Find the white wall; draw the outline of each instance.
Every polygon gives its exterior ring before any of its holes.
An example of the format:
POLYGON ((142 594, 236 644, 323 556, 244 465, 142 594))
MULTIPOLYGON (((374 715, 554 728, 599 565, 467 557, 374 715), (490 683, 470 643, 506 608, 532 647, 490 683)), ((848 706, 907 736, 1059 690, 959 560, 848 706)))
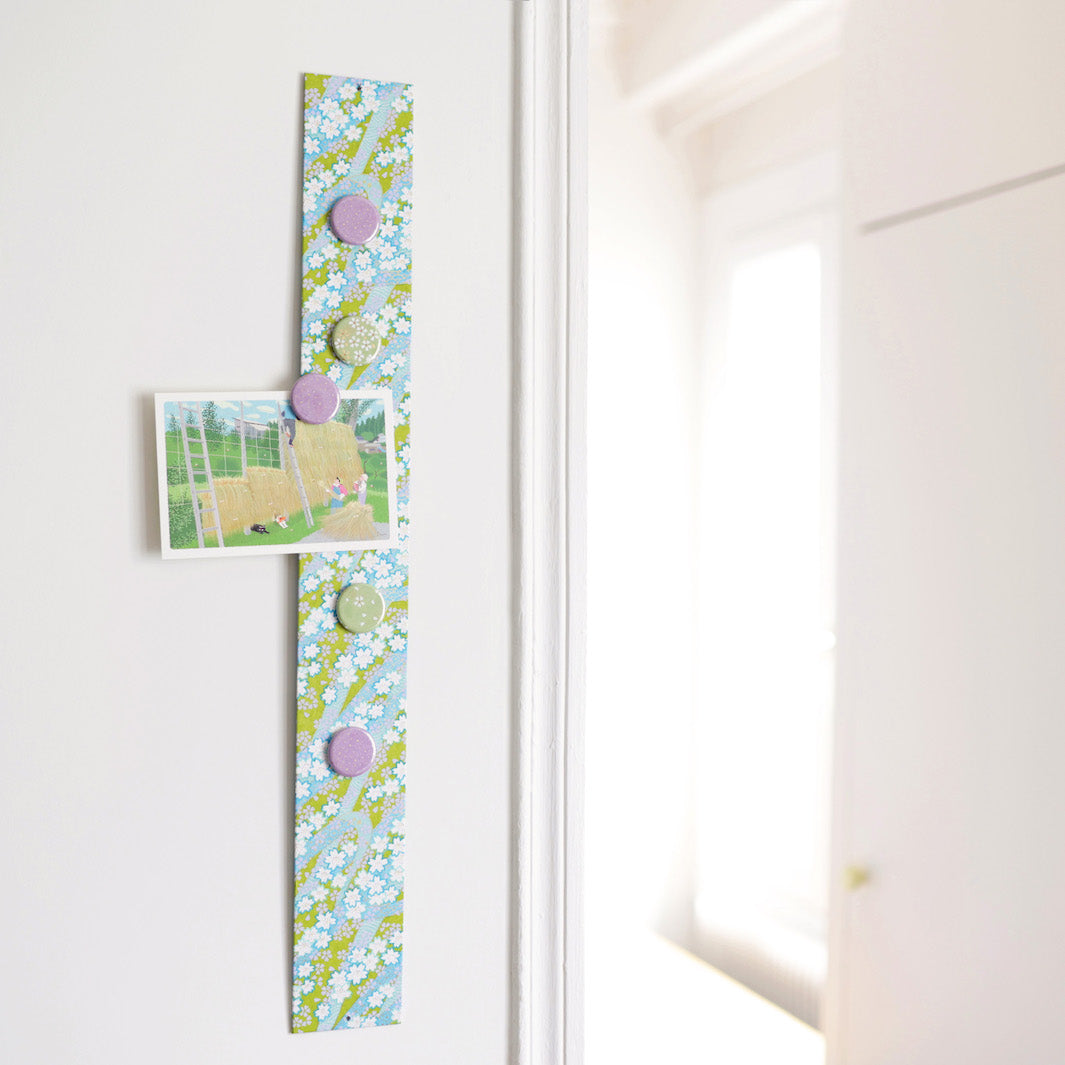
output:
POLYGON ((207 6, 113 0, 89 5, 46 1, 8 7, 0 54, 3 95, 0 184, 4 273, 0 337, 4 358, 4 608, 0 622, 0 894, 3 962, 0 968, 0 1059, 25 1065, 350 1062, 410 1065, 506 1061, 508 1012, 510 245, 511 5, 494 0, 399 0, 386 4, 220 0, 207 6), (288 1036, 296 562, 287 558, 160 562, 150 397, 155 390, 285 388, 297 373, 301 72, 352 73, 416 83, 415 545, 413 558, 404 1023, 394 1029, 288 1036), (456 500, 453 487, 455 425, 476 419, 475 498, 456 500))
POLYGON ((593 49, 589 115, 590 138, 588 448, 587 825, 589 928, 613 922, 615 932, 637 922, 685 940, 690 929, 690 792, 693 599, 695 313, 697 213, 680 164, 655 135, 648 119, 626 106, 604 55, 593 49))
POLYGON ((666 3, 643 3, 621 0, 630 25, 623 41, 623 82, 627 90, 638 91, 658 82, 673 80, 682 72, 705 63, 704 51, 720 42, 744 36, 761 18, 779 16, 782 0, 717 0, 713 4, 700 0, 672 0, 666 3))
POLYGON ((824 152, 838 149, 840 130, 839 62, 834 60, 823 64, 694 132, 686 146, 700 194, 711 195, 729 187, 824 152))

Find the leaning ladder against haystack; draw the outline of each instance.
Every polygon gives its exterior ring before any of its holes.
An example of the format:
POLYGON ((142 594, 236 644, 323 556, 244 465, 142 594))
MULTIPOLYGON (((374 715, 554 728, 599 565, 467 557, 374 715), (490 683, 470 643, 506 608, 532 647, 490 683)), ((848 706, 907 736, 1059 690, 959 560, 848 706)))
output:
MULTIPOLYGON (((294 445, 290 439, 289 444, 289 456, 298 492, 305 516, 308 528, 312 528, 314 524, 312 513, 305 490, 294 445)), ((284 471, 285 459, 285 440, 287 436, 281 404, 277 404, 279 436, 279 452, 281 468, 284 471)))
POLYGON ((204 548, 204 532, 216 534, 219 547, 224 546, 219 509, 210 462, 200 403, 198 401, 188 405, 178 402, 180 426, 198 544, 200 548, 204 548), (191 443, 198 443, 202 449, 202 454, 190 450, 189 428, 199 432, 199 439, 193 439, 191 443), (214 525, 204 526, 203 515, 214 513, 214 525), (193 468, 193 459, 202 459, 204 470, 193 468), (197 484, 196 477, 206 475, 206 484, 202 487, 197 484), (209 504, 205 505, 202 496, 208 496, 209 504), (188 417, 195 419, 191 424, 188 417))

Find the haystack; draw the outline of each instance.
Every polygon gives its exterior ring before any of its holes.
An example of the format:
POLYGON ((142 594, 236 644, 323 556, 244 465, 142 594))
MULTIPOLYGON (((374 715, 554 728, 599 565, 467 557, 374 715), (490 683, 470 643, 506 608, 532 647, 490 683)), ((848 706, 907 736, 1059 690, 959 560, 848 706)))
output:
POLYGON ((298 424, 295 437, 295 449, 308 499, 312 506, 330 502, 331 487, 338 476, 348 493, 364 471, 354 432, 348 424, 329 422, 321 425, 298 424))
MULTIPOLYGON (((249 467, 244 478, 215 478, 214 484, 219 508, 223 536, 259 523, 269 526, 277 515, 295 515, 303 509, 290 461, 291 449, 284 433, 280 444, 285 450, 284 469, 265 467, 249 467)), ((354 434, 349 426, 333 422, 320 425, 298 424, 294 446, 308 502, 312 508, 329 502, 331 485, 338 475, 348 492, 363 473, 363 467, 354 434)), ((203 506, 209 506, 209 495, 199 492, 203 506)), ((371 510, 370 532, 366 538, 374 537, 371 510)), ((206 515, 204 520, 213 525, 213 515, 206 515)))
POLYGON ((353 501, 334 511, 325 517, 322 526, 331 539, 342 540, 371 540, 378 537, 373 520, 373 509, 371 505, 353 501))
MULTIPOLYGON (((268 524, 274 521, 276 515, 300 512, 301 504, 293 476, 287 472, 267 467, 249 467, 246 478, 216 478, 214 482, 221 520, 223 535, 240 531, 256 523, 268 524)), ((209 495, 200 492, 202 504, 209 506, 209 495)), ((211 515, 206 515, 206 521, 213 523, 211 515)))

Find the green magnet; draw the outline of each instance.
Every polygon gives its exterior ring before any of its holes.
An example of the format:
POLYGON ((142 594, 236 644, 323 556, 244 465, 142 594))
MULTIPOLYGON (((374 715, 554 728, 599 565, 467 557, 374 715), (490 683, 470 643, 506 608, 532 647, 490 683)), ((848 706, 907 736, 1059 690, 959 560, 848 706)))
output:
POLYGON ((372 631, 382 620, 385 609, 384 599, 376 589, 365 583, 348 585, 338 596, 336 608, 337 618, 343 627, 352 633, 366 633, 372 631))
POLYGON ((350 365, 365 365, 370 363, 377 355, 381 345, 381 337, 374 323, 365 316, 349 315, 337 322, 331 333, 330 344, 336 358, 350 365))

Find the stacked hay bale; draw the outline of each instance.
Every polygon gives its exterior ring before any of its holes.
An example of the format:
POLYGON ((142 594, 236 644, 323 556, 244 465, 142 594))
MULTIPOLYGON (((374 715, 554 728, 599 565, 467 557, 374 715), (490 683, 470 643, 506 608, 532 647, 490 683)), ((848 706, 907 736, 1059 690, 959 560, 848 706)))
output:
MULTIPOLYGON (((293 476, 289 472, 267 467, 250 467, 245 478, 216 478, 214 482, 223 535, 241 531, 255 523, 269 524, 279 514, 289 514, 300 511, 301 504, 293 476)), ((200 492, 201 506, 209 504, 209 495, 200 492)))
POLYGON ((373 520, 373 507, 369 504, 361 504, 356 500, 328 513, 323 522, 323 528, 332 540, 372 540, 378 537, 373 520))
MULTIPOLYGON (((302 512, 302 504, 289 458, 290 451, 286 436, 282 433, 281 446, 286 449, 285 468, 249 467, 244 478, 216 478, 214 483, 223 535, 242 531, 254 524, 270 525, 278 514, 293 515, 302 512)), ((320 425, 301 423, 297 426, 294 446, 308 502, 312 508, 330 502, 333 480, 339 476, 349 493, 364 470, 354 434, 349 425, 331 422, 320 425)), ((209 505, 209 496, 201 492, 201 505, 209 505)))

